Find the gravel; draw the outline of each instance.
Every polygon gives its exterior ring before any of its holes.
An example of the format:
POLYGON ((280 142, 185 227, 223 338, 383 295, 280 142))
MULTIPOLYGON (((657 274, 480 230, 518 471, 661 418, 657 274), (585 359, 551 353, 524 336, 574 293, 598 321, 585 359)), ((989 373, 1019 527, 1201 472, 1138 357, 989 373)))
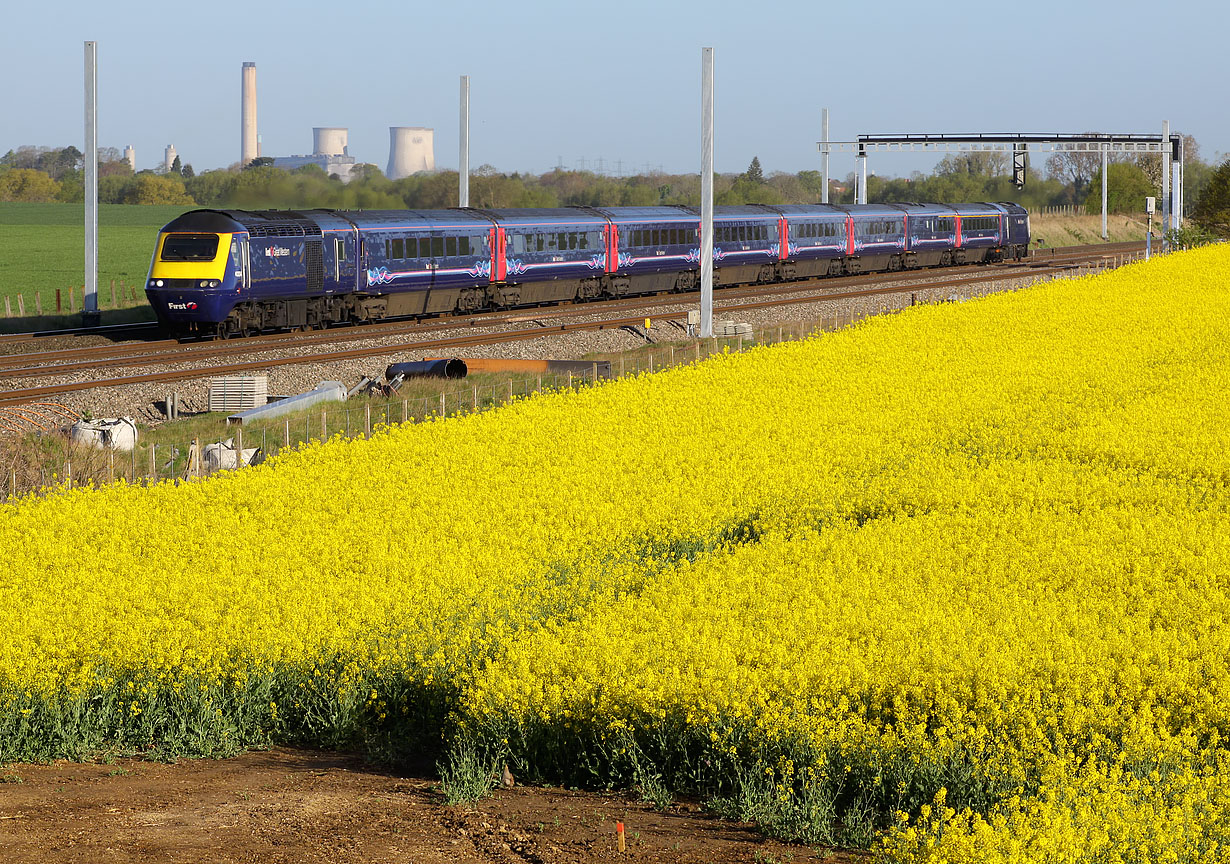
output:
MULTIPOLYGON (((714 321, 747 322, 756 330, 779 326, 788 332, 804 324, 810 328, 820 317, 856 318, 911 306, 911 293, 919 304, 1015 289, 1048 277, 1037 273, 957 288, 936 288, 928 286, 952 277, 930 273, 902 285, 902 293, 833 300, 814 300, 814 288, 800 303, 724 313, 722 300, 715 301, 714 321)), ((595 354, 612 354, 646 347, 642 335, 622 329, 562 332, 546 328, 563 323, 597 322, 611 314, 575 315, 576 307, 562 307, 575 314, 553 316, 552 308, 529 310, 517 322, 505 327, 465 327, 435 331, 425 338, 437 339, 526 328, 534 320, 546 325, 541 338, 445 351, 449 356, 563 360, 588 358, 595 354)), ((168 391, 178 392, 182 412, 202 411, 207 407, 210 374, 176 381, 98 388, 59 396, 54 402, 78 413, 88 412, 96 417, 131 416, 150 425, 165 421, 160 406, 168 391)), ((321 348, 282 348, 242 358, 253 361, 265 358, 303 356, 303 363, 251 370, 243 374, 267 374, 270 395, 290 395, 312 389, 323 380, 336 380, 352 387, 364 375, 381 378, 388 363, 415 360, 437 352, 396 350, 365 357, 326 362, 311 359, 322 350, 338 350, 328 346, 321 348)), ((51 384, 191 368, 207 361, 197 360, 189 363, 101 369, 65 376, 3 380, 0 391, 51 384)), ((695 308, 695 304, 647 308, 643 314, 655 319, 649 334, 655 342, 688 343, 685 333, 665 321, 695 308)), ((337 348, 350 349, 424 339, 415 335, 401 335, 345 343, 337 348)), ((218 364, 231 362, 231 358, 220 358, 218 364)), ((844 290, 835 286, 833 294, 844 290)), ((631 310, 623 318, 637 313, 631 310)))

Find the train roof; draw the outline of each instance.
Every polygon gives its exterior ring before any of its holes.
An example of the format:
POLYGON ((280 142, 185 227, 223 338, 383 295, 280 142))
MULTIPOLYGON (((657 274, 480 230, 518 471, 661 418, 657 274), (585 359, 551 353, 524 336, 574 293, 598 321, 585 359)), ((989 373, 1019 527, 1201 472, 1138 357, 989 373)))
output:
POLYGON ((243 225, 226 212, 222 211, 198 209, 182 214, 162 227, 161 232, 197 232, 220 233, 237 233, 245 230, 243 225))
POLYGON ((562 208, 509 208, 478 211, 502 225, 586 225, 590 224, 605 225, 605 219, 596 209, 581 207, 566 207, 562 208))
POLYGON ((470 228, 477 227, 474 223, 486 226, 491 225, 491 218, 479 210, 464 208, 451 208, 435 210, 391 210, 321 211, 323 213, 346 219, 361 228, 374 229, 384 228, 391 230, 398 228, 423 229, 434 227, 450 226, 470 228))
POLYGON ((594 210, 618 222, 636 222, 673 221, 681 219, 699 219, 699 211, 692 207, 668 205, 662 206, 595 207, 594 210))

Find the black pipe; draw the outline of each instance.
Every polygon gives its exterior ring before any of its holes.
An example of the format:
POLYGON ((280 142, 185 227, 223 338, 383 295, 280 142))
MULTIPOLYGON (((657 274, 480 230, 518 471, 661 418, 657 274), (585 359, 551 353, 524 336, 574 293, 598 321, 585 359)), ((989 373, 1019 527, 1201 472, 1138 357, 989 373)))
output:
POLYGON ((467 377, 467 367, 464 361, 459 359, 437 359, 433 360, 415 361, 390 364, 386 369, 385 375, 388 381, 400 375, 406 378, 417 377, 434 377, 450 379, 457 379, 467 377))

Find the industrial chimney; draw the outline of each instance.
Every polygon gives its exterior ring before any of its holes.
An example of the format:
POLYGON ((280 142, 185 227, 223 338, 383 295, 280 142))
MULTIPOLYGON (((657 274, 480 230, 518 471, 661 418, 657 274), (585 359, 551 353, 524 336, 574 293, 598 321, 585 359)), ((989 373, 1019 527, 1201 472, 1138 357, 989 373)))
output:
POLYGON ((340 127, 313 127, 313 134, 314 143, 313 156, 339 156, 348 155, 348 129, 340 127))
POLYGON ((241 151, 240 168, 245 167, 259 155, 257 127, 256 74, 255 63, 250 61, 242 63, 241 128, 241 151))
POLYGON ((421 171, 434 171, 434 129, 422 127, 390 127, 390 156, 386 176, 390 179, 400 179, 421 171))
POLYGON ((129 166, 131 171, 136 172, 135 163, 135 150, 131 145, 127 145, 123 153, 123 157, 129 166))
POLYGON ((164 152, 164 169, 168 172, 171 170, 177 155, 176 150, 173 144, 168 144, 164 152))

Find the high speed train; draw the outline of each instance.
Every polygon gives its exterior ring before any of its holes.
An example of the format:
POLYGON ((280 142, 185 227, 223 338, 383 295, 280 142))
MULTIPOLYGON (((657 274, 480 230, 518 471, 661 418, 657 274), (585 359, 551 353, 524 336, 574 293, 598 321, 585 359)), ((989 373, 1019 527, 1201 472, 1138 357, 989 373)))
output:
MULTIPOLYGON (((227 337, 269 329, 317 327, 400 316, 422 316, 693 289, 699 285, 700 215, 694 207, 659 207, 347 211, 331 210, 282 211, 196 210, 184 214, 160 229, 145 292, 163 328, 173 333, 227 337)), ((746 205, 715 208, 712 276, 716 286, 781 282, 823 276, 995 262, 1025 257, 1031 236, 1028 213, 1013 203, 924 204, 905 203, 865 205, 746 205)))

